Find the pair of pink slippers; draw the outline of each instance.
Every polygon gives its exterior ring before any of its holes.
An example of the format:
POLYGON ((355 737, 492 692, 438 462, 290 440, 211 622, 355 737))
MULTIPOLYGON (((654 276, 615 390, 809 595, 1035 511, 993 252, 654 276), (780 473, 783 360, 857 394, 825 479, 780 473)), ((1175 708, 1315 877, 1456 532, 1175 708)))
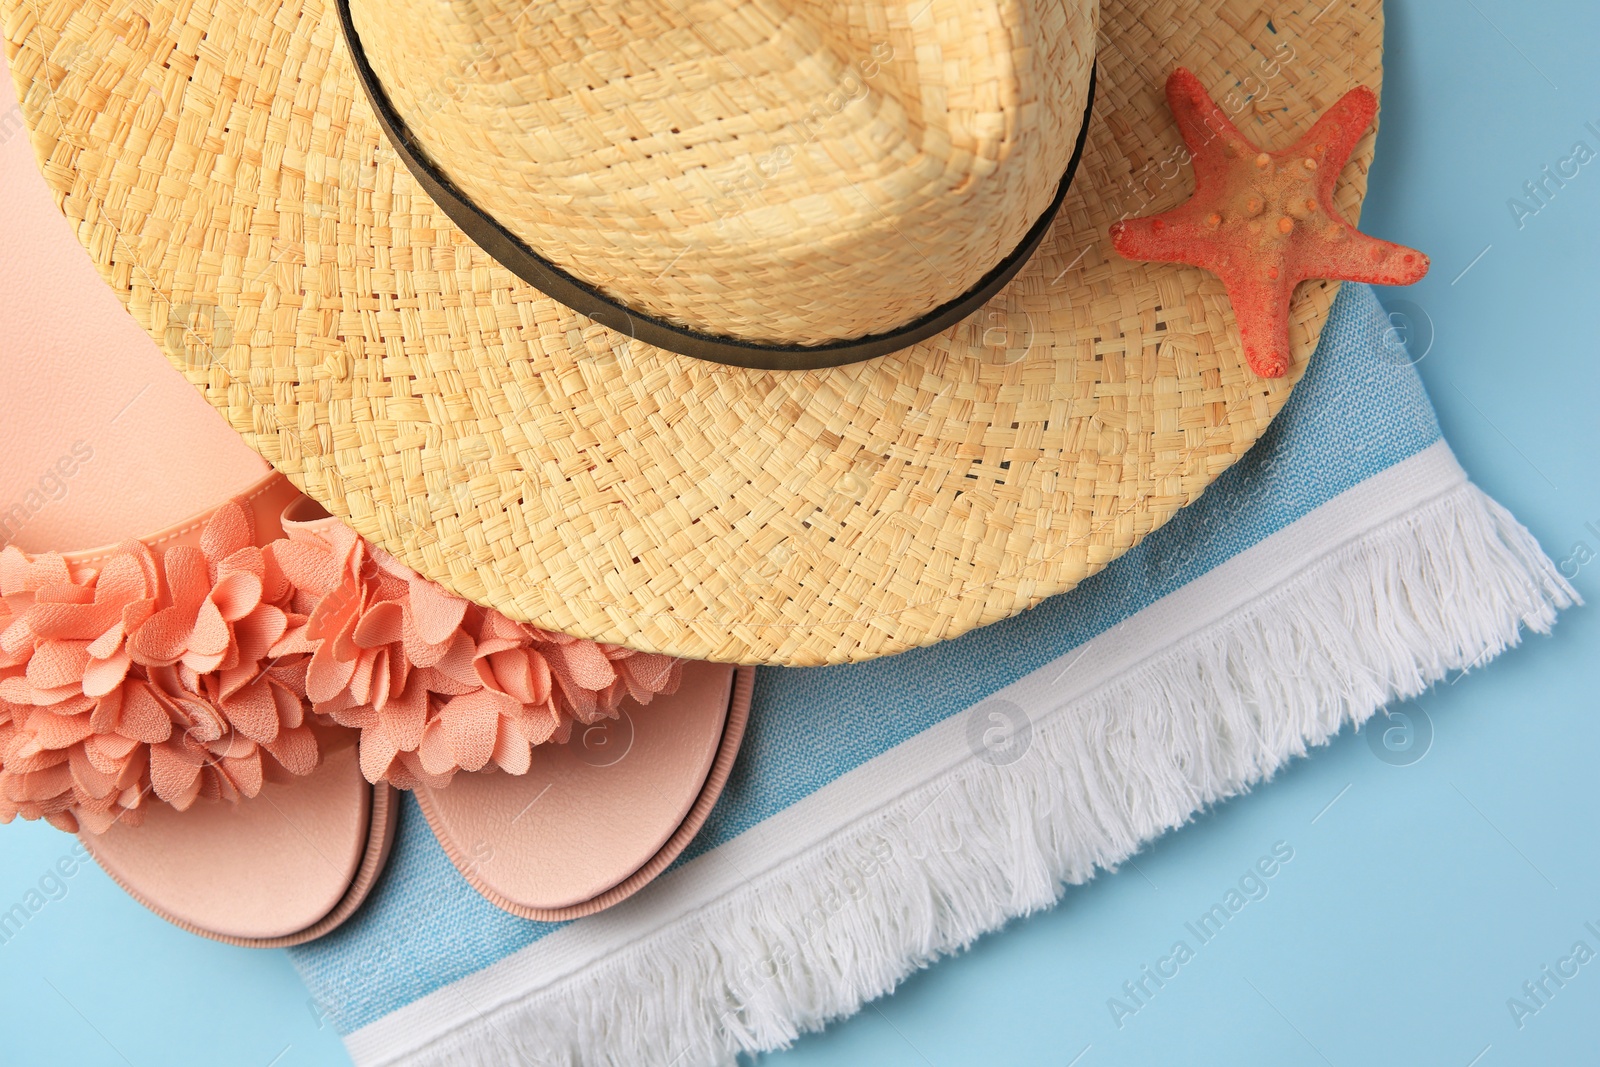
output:
MULTIPOLYGON (((237 944, 266 947, 300 943, 327 933, 354 912, 374 886, 395 835, 398 789, 413 789, 432 830, 466 880, 489 901, 516 915, 553 921, 592 913, 628 897, 662 871, 693 838, 722 789, 742 738, 753 682, 753 669, 676 660, 539 631, 449 594, 366 543, 262 463, 170 367, 99 282, 58 215, 51 209, 23 213, 0 243, 0 458, 0 820, 43 819, 80 836, 100 865, 144 906, 190 931, 237 944)), ((188 344, 182 322, 169 340, 188 344)))

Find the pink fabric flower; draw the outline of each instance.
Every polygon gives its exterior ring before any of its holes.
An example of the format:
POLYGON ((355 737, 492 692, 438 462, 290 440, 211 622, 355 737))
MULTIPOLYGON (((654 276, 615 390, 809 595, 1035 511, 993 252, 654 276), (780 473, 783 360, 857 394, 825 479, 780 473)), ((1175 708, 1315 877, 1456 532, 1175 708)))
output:
POLYGON ((103 566, 70 566, 56 553, 30 558, 11 546, 0 553, 0 819, 46 818, 63 829, 102 831, 116 820, 138 823, 147 794, 183 809, 201 797, 228 799, 256 795, 269 772, 308 773, 316 766, 318 747, 303 710, 304 671, 295 664, 266 663, 267 652, 288 627, 284 603, 292 590, 255 544, 249 513, 232 501, 214 513, 202 533, 200 547, 174 546, 158 557, 140 541, 120 544, 103 566))
POLYGON ((492 763, 513 775, 527 772, 533 745, 567 740, 573 719, 586 723, 613 716, 626 696, 647 704, 655 694, 675 691, 681 676, 680 661, 537 630, 452 595, 330 519, 309 523, 286 523, 287 540, 270 546, 269 553, 299 592, 294 605, 307 619, 274 647, 274 654, 311 653, 305 688, 316 713, 361 731, 360 762, 369 781, 386 780, 400 788, 446 785, 458 770, 478 771, 492 763))

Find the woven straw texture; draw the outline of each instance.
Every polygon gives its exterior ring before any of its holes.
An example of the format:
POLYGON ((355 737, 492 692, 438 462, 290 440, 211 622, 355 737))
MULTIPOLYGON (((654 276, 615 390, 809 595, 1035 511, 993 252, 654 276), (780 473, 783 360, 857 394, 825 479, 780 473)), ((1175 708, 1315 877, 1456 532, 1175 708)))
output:
POLYGON ((691 6, 648 0, 618 0, 583 8, 558 0, 351 0, 351 12, 365 52, 395 108, 439 171, 530 247, 628 306, 700 331, 755 341, 805 345, 889 332, 966 293, 1019 243, 1053 199, 1081 127, 1095 48, 1095 0, 918 0, 863 5, 852 0, 700 0, 691 6))
MULTIPOLYGON (((1092 575, 1195 497, 1258 438, 1304 370, 1337 286, 1303 285, 1293 307, 1291 370, 1284 379, 1259 380, 1246 369, 1222 285, 1198 269, 1124 262, 1109 249, 1109 222, 1179 203, 1191 185, 1161 86, 1175 63, 1192 68, 1251 139, 1281 148, 1355 83, 1380 87, 1380 0, 1312 0, 1265 7, 1254 0, 1109 0, 1100 11, 1098 100, 1083 165, 1051 234, 1014 282, 973 319, 901 353, 829 371, 766 372, 709 364, 630 343, 541 296, 482 255, 422 194, 381 138, 340 39, 334 11, 313 0, 1 0, 10 60, 45 176, 102 274, 184 373, 267 460, 362 533, 451 590, 547 628, 696 658, 810 664, 868 658, 943 639, 1019 611, 1092 575)), ((1369 135, 1343 174, 1337 203, 1355 220, 1374 143, 1369 135)))

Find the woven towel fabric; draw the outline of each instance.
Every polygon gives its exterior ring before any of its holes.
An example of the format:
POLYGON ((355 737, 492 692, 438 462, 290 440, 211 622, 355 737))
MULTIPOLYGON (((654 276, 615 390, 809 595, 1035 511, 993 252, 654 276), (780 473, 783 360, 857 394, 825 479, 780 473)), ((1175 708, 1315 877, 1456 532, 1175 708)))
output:
POLYGON ((1256 449, 1160 531, 1084 585, 1025 614, 944 643, 869 663, 761 672, 744 751, 719 806, 691 850, 654 885, 621 907, 568 925, 521 922, 474 896, 409 806, 391 865, 372 903, 341 931, 293 953, 302 976, 358 1063, 702 1063, 727 1062, 738 1050, 771 1048, 891 987, 911 970, 1055 896, 1206 806, 1270 775, 1288 759, 1455 669, 1487 661, 1529 628, 1543 632, 1576 596, 1520 525, 1467 481, 1442 440, 1430 406, 1370 289, 1345 286, 1303 383, 1256 449))

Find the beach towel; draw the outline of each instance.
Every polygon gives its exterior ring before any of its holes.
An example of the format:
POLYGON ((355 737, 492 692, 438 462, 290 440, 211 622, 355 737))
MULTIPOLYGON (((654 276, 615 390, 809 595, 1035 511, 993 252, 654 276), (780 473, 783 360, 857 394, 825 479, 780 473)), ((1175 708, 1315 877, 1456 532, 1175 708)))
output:
POLYGON ((727 789, 690 850, 650 887, 616 908, 565 925, 520 921, 483 902, 457 873, 408 798, 393 857, 373 900, 334 934, 292 952, 319 1014, 339 1029, 356 1064, 600 1064, 697 1066, 780 1046, 892 989, 909 974, 1118 863, 1208 806, 1262 783, 1286 762, 1445 677, 1484 664, 1529 631, 1545 633, 1577 596, 1525 528, 1468 480, 1444 440, 1400 333, 1367 286, 1344 285, 1305 378, 1267 434, 1192 505, 1080 586, 1021 615, 933 646, 857 665, 759 670, 746 741, 727 789))

